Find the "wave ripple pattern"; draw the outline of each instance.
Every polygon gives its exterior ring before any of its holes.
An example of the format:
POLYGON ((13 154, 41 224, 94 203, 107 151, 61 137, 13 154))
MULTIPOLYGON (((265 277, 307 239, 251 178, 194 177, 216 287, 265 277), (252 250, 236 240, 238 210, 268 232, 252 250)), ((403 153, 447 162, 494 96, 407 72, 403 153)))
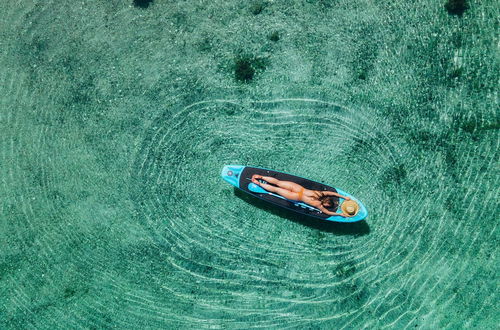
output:
POLYGON ((443 1, 254 1, 89 1, 19 0, 0 3, 0 329, 176 329, 180 328, 408 329, 498 328, 499 203, 498 42, 497 9, 493 2, 470 0, 464 13, 448 14, 443 1), (330 184, 353 194, 366 205, 370 214, 366 222, 343 225, 298 217, 255 200, 220 179, 223 164, 245 164, 279 170, 330 184))
MULTIPOLYGON (((454 209, 451 204, 458 190, 442 189, 451 179, 442 164, 436 164, 435 154, 416 157, 415 150, 403 137, 395 135, 386 122, 362 114, 370 113, 316 100, 295 100, 244 103, 231 101, 200 102, 181 109, 169 119, 161 117, 154 122, 140 149, 131 173, 134 178, 132 197, 136 200, 137 220, 144 225, 161 258, 162 269, 150 275, 153 282, 163 284, 157 289, 189 306, 196 306, 194 321, 202 323, 208 319, 220 322, 227 318, 242 326, 304 326, 312 322, 340 328, 416 325, 423 316, 432 318, 437 306, 446 306, 454 296, 460 294, 460 284, 482 274, 482 268, 470 269, 475 254, 491 246, 478 237, 491 237, 495 229, 466 221, 470 215, 466 210, 480 197, 474 197, 477 190, 457 185, 463 194, 472 194, 466 203, 454 209), (271 211, 236 193, 218 177, 221 165, 227 163, 260 163, 266 160, 277 168, 288 165, 288 171, 334 183, 340 187, 352 187, 353 193, 366 203, 371 212, 366 228, 348 232, 337 224, 319 228, 316 219, 303 220, 271 211)), ((474 168, 469 168, 463 179, 467 182, 478 180, 474 168)), ((465 149, 458 156, 463 163, 470 163, 471 151, 465 149)), ((475 302, 485 307, 492 303, 493 295, 487 295, 488 299, 475 302)), ((177 309, 170 317, 182 322, 177 309)), ((492 168, 494 160, 490 155, 485 165, 492 168)), ((486 193, 487 199, 493 204, 493 196, 486 193)))

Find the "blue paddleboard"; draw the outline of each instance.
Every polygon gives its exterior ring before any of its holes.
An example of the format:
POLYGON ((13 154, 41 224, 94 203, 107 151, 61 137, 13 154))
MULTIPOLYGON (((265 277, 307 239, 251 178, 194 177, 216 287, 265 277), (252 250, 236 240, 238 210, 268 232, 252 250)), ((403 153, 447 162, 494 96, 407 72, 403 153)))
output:
MULTIPOLYGON (((221 175, 224 180, 234 186, 256 197, 267 201, 278 206, 306 215, 329 221, 348 223, 353 222, 360 221, 366 218, 368 214, 365 206, 357 199, 348 193, 339 189, 317 182, 300 177, 285 173, 267 169, 255 167, 236 165, 226 165, 222 170, 221 175), (359 210, 353 217, 332 216, 325 214, 318 209, 305 203, 299 201, 289 200, 275 193, 267 191, 259 185, 252 183, 251 179, 254 174, 273 177, 279 180, 286 181, 291 181, 301 185, 306 189, 322 191, 332 191, 344 196, 349 197, 359 205, 359 210)), ((335 197, 336 204, 331 211, 337 213, 342 213, 341 206, 345 199, 335 197)))

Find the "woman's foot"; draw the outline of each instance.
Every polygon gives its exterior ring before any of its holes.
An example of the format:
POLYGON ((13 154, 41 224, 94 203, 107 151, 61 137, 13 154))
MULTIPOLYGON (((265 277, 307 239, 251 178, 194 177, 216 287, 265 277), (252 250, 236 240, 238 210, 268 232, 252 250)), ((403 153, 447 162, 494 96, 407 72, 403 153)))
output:
POLYGON ((262 175, 260 175, 254 174, 252 177, 251 181, 255 184, 260 185, 260 182, 257 180, 260 179, 262 178, 262 175))

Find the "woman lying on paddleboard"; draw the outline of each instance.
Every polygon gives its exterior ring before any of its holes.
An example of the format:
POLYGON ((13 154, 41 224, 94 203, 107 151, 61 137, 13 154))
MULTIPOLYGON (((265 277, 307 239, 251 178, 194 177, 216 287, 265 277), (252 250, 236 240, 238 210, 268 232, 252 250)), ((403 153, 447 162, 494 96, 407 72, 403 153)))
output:
POLYGON ((323 213, 334 216, 350 217, 356 214, 357 210, 357 204, 353 201, 348 204, 353 204, 346 207, 345 213, 333 213, 325 208, 335 206, 335 202, 333 196, 345 199, 346 201, 350 201, 350 198, 331 191, 322 191, 305 189, 305 188, 298 184, 290 181, 282 181, 272 177, 255 174, 252 177, 252 182, 260 186, 268 191, 276 193, 287 199, 292 200, 300 201, 319 209, 323 213), (257 180, 263 180, 269 183, 262 183, 257 180))

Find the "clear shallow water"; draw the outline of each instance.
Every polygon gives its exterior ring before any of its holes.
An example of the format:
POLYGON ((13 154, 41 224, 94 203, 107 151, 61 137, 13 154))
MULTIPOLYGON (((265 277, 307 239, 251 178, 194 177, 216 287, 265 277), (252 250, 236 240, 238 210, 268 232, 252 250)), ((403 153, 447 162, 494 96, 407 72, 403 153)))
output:
POLYGON ((126 3, 79 4, 25 1, 2 5, 1 120, 0 325, 7 328, 168 327, 201 328, 297 327, 324 328, 493 328, 497 322, 498 229, 494 211, 498 210, 498 117, 495 7, 472 2, 462 16, 449 15, 441 3, 375 5, 364 1, 324 1, 266 2, 263 7, 235 2, 155 2, 143 10, 126 3), (268 167, 321 181, 349 191, 365 203, 371 213, 366 222, 350 225, 325 223, 277 210, 234 190, 218 177, 223 165, 233 163, 268 167))

